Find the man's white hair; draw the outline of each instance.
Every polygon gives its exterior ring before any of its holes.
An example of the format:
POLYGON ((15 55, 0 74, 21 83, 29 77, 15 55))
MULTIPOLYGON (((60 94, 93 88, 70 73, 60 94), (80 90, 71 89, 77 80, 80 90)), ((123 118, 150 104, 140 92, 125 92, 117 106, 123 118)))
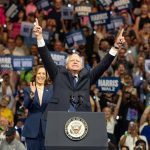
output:
POLYGON ((74 54, 78 55, 81 61, 82 66, 84 67, 84 57, 79 56, 77 53, 73 53, 73 54, 67 56, 65 65, 67 69, 68 60, 69 62, 70 57, 74 54))

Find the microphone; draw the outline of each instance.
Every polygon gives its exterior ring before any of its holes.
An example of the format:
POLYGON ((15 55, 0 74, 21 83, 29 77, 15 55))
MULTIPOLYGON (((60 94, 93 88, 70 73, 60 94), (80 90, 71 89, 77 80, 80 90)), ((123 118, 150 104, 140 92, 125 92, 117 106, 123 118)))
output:
POLYGON ((79 107, 82 103, 83 105, 83 97, 84 96, 80 95, 77 97, 79 98, 78 101, 79 107))

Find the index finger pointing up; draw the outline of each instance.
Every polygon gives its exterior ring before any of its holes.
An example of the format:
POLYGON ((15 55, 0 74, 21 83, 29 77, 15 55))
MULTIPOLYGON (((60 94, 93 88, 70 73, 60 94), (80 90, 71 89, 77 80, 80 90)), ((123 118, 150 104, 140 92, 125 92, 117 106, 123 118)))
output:
POLYGON ((124 29, 123 27, 119 32, 119 36, 118 34, 119 37, 123 35, 124 29))
POLYGON ((36 17, 35 22, 36 20, 36 25, 39 25, 38 19, 36 17))

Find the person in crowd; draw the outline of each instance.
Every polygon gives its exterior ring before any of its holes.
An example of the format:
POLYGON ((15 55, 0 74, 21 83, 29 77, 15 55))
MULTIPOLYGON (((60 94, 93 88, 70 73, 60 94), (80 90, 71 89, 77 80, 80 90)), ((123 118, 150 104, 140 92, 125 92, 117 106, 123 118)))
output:
POLYGON ((138 130, 139 132, 138 124, 136 122, 132 121, 129 123, 128 130, 124 133, 125 134, 121 136, 120 141, 120 146, 123 146, 124 145, 129 147, 129 150, 134 150, 135 145, 136 141, 138 141, 140 139, 144 140, 146 142, 146 146, 147 150, 148 150, 148 144, 145 136, 143 136, 139 135, 138 130))
POLYGON ((7 95, 10 96, 10 102, 8 107, 11 108, 13 107, 14 102, 14 98, 13 93, 14 95, 15 87, 14 82, 11 81, 11 73, 8 74, 8 73, 5 74, 1 77, 3 77, 2 88, 2 93, 3 95, 7 95))
POLYGON ((16 131, 14 127, 9 127, 5 133, 6 137, 6 139, 2 141, 1 146, 0 144, 0 149, 3 150, 8 150, 10 149, 15 150, 13 149, 18 150, 26 150, 24 145, 18 140, 14 137, 16 136, 16 131))
POLYGON ((138 31, 142 29, 144 24, 146 23, 150 23, 150 14, 148 9, 148 5, 146 4, 142 4, 141 7, 141 12, 140 16, 136 18, 135 25, 135 29, 138 31))
POLYGON ((27 4, 25 10, 26 8, 26 16, 27 16, 31 13, 35 13, 37 9, 36 5, 35 5, 33 0, 29 0, 29 3, 27 4))
POLYGON ((138 38, 140 39, 138 39, 141 44, 148 44, 149 43, 150 33, 150 22, 148 23, 144 23, 143 27, 138 33, 138 38))
POLYGON ((15 42, 14 38, 9 37, 6 44, 8 44, 6 46, 7 48, 10 52, 11 55, 12 53, 15 48, 15 42))
POLYGON ((33 77, 33 82, 30 82, 30 87, 25 88, 24 91, 24 107, 28 109, 28 116, 25 122, 22 135, 26 138, 27 149, 30 150, 34 149, 37 150, 45 150, 44 143, 45 130, 45 126, 46 124, 41 119, 42 115, 46 108, 49 102, 52 95, 52 85, 45 85, 48 78, 47 79, 47 74, 45 68, 42 66, 38 66, 35 71, 35 75, 33 77))
POLYGON ((24 38, 22 36, 18 35, 16 38, 15 43, 16 41, 16 45, 15 48, 12 53, 12 55, 19 56, 25 56, 29 55, 29 51, 26 46, 24 42, 24 38))
POLYGON ((56 32, 58 32, 59 33, 62 28, 61 19, 61 8, 63 5, 63 1, 61 0, 54 0, 54 9, 53 7, 52 11, 50 11, 48 15, 48 19, 55 19, 56 21, 57 26, 56 27, 56 32))
POLYGON ((67 58, 65 67, 57 66, 56 66, 51 57, 48 53, 45 43, 42 36, 42 28, 39 26, 37 18, 36 20, 36 25, 35 25, 33 30, 37 39, 39 50, 39 52, 45 67, 48 71, 49 75, 53 81, 54 85, 54 92, 52 97, 51 102, 48 106, 46 112, 50 110, 81 111, 91 111, 91 109, 89 97, 89 91, 90 85, 94 84, 97 80, 103 73, 106 69, 107 70, 117 53, 120 48, 125 41, 123 35, 122 37, 123 32, 123 28, 117 38, 115 43, 114 45, 109 52, 101 62, 101 63, 96 66, 91 72, 85 68, 83 66, 82 58, 76 53, 74 53, 67 58))
POLYGON ((118 57, 116 57, 115 62, 114 60, 112 65, 113 69, 116 69, 119 64, 124 64, 126 69, 127 69, 128 74, 129 73, 132 71, 134 64, 134 60, 132 59, 127 59, 127 55, 128 53, 126 48, 124 47, 122 47, 118 53, 118 57))
POLYGON ((105 58, 104 57, 107 53, 110 48, 110 45, 108 41, 106 40, 108 39, 101 39, 99 43, 99 47, 98 54, 101 59, 105 58))
POLYGON ((144 91, 143 84, 144 86, 144 81, 146 78, 146 74, 144 65, 145 61, 145 60, 144 56, 140 55, 138 57, 132 73, 133 77, 134 85, 135 86, 137 90, 138 96, 142 102, 144 101, 144 97, 143 96, 144 91))
POLYGON ((92 112, 100 112, 101 111, 100 102, 99 104, 100 98, 100 92, 98 88, 97 88, 95 84, 91 86, 90 91, 90 101, 92 112))
POLYGON ((9 122, 7 118, 2 116, 0 116, 0 144, 1 146, 1 142, 6 138, 5 133, 9 125, 9 122))
POLYGON ((118 64, 118 65, 114 72, 114 76, 116 77, 120 77, 122 80, 125 74, 127 74, 127 70, 125 64, 123 63, 122 63, 118 64))
POLYGON ((129 150, 129 147, 127 146, 121 146, 120 150, 129 150))
POLYGON ((116 139, 114 133, 115 126, 116 124, 116 120, 120 107, 122 99, 122 92, 120 91, 119 90, 118 95, 119 95, 117 103, 115 107, 114 106, 114 111, 112 111, 112 109, 109 105, 103 108, 102 112, 104 112, 106 120, 106 125, 108 137, 112 143, 116 145, 116 139))
POLYGON ((59 40, 56 40, 54 43, 54 51, 61 53, 65 53, 65 50, 63 42, 59 40))
POLYGON ((140 139, 136 141, 135 145, 134 150, 146 150, 146 142, 144 140, 140 139))
POLYGON ((14 120, 14 116, 13 111, 9 108, 8 107, 8 106, 10 102, 10 96, 4 95, 1 100, 0 103, 0 117, 4 117, 5 118, 10 122, 8 123, 13 125, 14 120))
POLYGON ((123 127, 121 128, 120 129, 120 133, 121 135, 126 131, 128 127, 128 123, 133 120, 138 121, 139 121, 139 120, 144 108, 143 104, 140 102, 138 97, 136 88, 134 88, 132 76, 127 74, 128 75, 125 75, 122 84, 123 82, 123 90, 122 88, 123 96, 122 103, 120 109, 119 116, 121 116, 121 119, 119 121, 119 126, 123 127))
POLYGON ((24 144, 25 144, 25 137, 22 136, 22 132, 24 127, 25 118, 21 118, 17 119, 16 123, 15 128, 18 133, 20 137, 20 141, 24 144))
POLYGON ((146 137, 149 144, 150 146, 150 133, 149 135, 150 131, 150 106, 147 106, 144 111, 141 117, 140 122, 140 131, 141 135, 144 135, 146 137))

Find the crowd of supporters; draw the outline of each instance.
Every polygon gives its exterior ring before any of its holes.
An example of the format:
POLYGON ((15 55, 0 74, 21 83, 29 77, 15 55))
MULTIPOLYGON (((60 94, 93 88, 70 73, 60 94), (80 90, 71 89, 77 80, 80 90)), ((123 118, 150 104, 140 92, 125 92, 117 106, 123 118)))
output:
POLYGON ((105 113, 108 137, 110 142, 109 146, 113 149, 132 150, 140 147, 144 150, 148 150, 150 145, 150 0, 130 0, 132 7, 123 10, 117 11, 113 3, 105 7, 99 4, 97 0, 52 0, 48 8, 42 9, 37 6, 37 0, 5 0, 0 2, 0 56, 28 56, 32 55, 34 58, 34 64, 32 70, 19 71, 15 71, 11 69, 6 69, 0 68, 0 150, 2 145, 7 145, 11 137, 14 142, 19 148, 15 150, 20 150, 25 149, 25 138, 21 135, 26 118, 28 115, 28 111, 23 104, 24 97, 23 92, 24 87, 28 86, 32 79, 32 75, 36 66, 43 63, 39 57, 36 41, 30 41, 30 38, 16 33, 16 35, 12 34, 13 26, 16 23, 20 23, 25 22, 34 24, 36 18, 38 18, 40 26, 52 33, 51 37, 46 44, 50 51, 65 54, 69 54, 74 49, 76 49, 84 59, 85 66, 89 69, 93 68, 98 64, 113 45, 116 32, 107 30, 106 25, 101 24, 92 26, 88 16, 78 16, 76 12, 73 13, 73 19, 67 20, 62 17, 61 10, 63 6, 90 5, 92 6, 92 13, 107 11, 111 12, 111 16, 119 16, 123 17, 123 26, 125 29, 124 35, 126 42, 111 65, 111 66, 103 75, 103 77, 119 77, 121 81, 120 89, 117 93, 107 92, 101 92, 95 84, 90 88, 91 92, 90 100, 93 112, 99 112, 101 111, 105 113), (81 29, 87 42, 81 44, 75 43, 70 46, 67 45, 66 40, 66 34, 81 29), (13 17, 7 17, 6 12, 12 4, 17 5, 17 14, 13 17), (149 64, 145 62, 149 60, 149 64))

